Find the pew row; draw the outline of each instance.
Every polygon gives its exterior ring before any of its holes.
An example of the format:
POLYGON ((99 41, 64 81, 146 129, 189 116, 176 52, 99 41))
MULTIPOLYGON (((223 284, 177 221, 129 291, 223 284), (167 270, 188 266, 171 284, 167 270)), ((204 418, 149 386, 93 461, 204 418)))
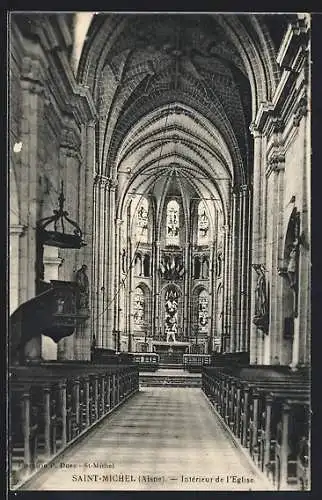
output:
POLYGON ((308 373, 304 371, 292 372, 283 366, 279 369, 265 366, 247 367, 228 366, 215 368, 204 367, 202 374, 202 387, 204 392, 242 446, 246 448, 255 463, 268 477, 277 490, 308 490, 310 482, 309 455, 310 392, 310 382, 308 373))
POLYGON ((10 487, 14 489, 24 482, 38 469, 48 462, 58 453, 62 451, 81 435, 139 390, 139 375, 137 367, 133 365, 125 366, 100 366, 80 363, 68 364, 44 364, 36 366, 16 366, 10 369, 9 384, 10 397, 9 406, 9 445, 10 467, 10 487))

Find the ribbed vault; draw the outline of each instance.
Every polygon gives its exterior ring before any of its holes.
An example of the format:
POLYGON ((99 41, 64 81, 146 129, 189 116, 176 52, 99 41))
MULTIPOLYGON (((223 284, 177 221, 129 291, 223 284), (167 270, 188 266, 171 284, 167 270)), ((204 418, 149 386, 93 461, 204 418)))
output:
POLYGON ((159 205, 167 190, 169 181, 172 175, 176 177, 183 193, 190 194, 190 197, 198 197, 214 203, 218 209, 226 211, 229 205, 231 184, 240 181, 241 172, 235 169, 229 150, 223 138, 213 124, 192 109, 177 103, 162 107, 145 116, 128 134, 123 140, 116 159, 117 169, 116 174, 121 181, 123 188, 119 195, 121 215, 126 195, 138 193, 155 195, 159 205))
MULTIPOLYGON (((225 177, 229 170, 232 183, 237 184, 250 183, 252 174, 252 142, 249 131, 249 124, 256 113, 260 102, 269 101, 276 86, 278 71, 275 61, 274 47, 262 16, 214 14, 210 15, 116 14, 101 14, 94 16, 88 31, 78 69, 78 79, 90 88, 97 108, 99 119, 96 126, 96 155, 97 173, 116 179, 118 170, 130 168, 135 178, 147 168, 166 168, 169 163, 180 163, 180 174, 187 182, 209 175, 210 179, 225 177), (173 102, 184 111, 179 115, 165 123, 168 112, 172 112, 173 102), (221 164, 224 171, 229 162, 230 166, 224 176, 217 165, 221 164), (140 126, 145 129, 146 133, 133 132, 140 126), (221 136, 221 147, 214 142, 221 136), (135 141, 140 142, 140 147, 136 146, 135 141)), ((141 189, 148 188, 154 176, 149 180, 135 181, 141 189)), ((225 186, 219 196, 225 198, 225 186)), ((200 190, 206 189, 200 180, 200 190)))

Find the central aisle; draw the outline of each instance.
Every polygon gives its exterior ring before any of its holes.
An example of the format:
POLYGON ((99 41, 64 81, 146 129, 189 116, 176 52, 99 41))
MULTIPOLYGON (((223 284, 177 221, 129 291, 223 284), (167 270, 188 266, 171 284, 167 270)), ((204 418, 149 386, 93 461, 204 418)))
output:
POLYGON ((51 468, 44 471, 24 488, 30 490, 174 490, 263 490, 272 489, 233 441, 214 412, 200 389, 190 388, 147 388, 143 389, 116 412, 102 422, 80 442, 76 444, 57 459, 51 468))

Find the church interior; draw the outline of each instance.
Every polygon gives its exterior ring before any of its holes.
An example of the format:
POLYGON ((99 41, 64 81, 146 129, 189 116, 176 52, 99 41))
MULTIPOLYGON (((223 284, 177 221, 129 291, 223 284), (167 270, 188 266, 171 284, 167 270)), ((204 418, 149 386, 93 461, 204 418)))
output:
POLYGON ((246 14, 97 13, 25 13, 11 13, 9 32, 9 243, 8 288, 10 323, 9 334, 9 457, 12 489, 84 489, 97 467, 74 474, 62 466, 48 472, 48 465, 87 458, 111 467, 90 488, 171 488, 310 490, 311 195, 310 18, 308 14, 246 14), (165 461, 155 465, 159 453, 180 454, 185 442, 189 450, 194 431, 196 440, 210 449, 208 459, 197 468, 197 455, 181 469, 171 469, 178 479, 167 479, 165 461), (143 423, 149 436, 125 440, 117 425, 130 418, 137 432, 143 423), (138 454, 145 438, 151 452, 151 464, 125 462, 126 453, 138 454), (236 455, 235 466, 219 467, 218 443, 236 455), (163 432, 158 446, 150 435, 163 432), (101 444, 115 435, 121 440, 101 444), (176 446, 173 439, 177 432, 181 437, 176 446), (191 483, 203 473, 204 480, 191 483))

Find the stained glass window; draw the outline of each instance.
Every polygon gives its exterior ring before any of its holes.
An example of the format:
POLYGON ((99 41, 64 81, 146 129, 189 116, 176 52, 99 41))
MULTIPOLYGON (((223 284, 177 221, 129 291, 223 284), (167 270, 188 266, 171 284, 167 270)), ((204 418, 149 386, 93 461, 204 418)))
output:
POLYGON ((199 245, 203 245, 208 244, 209 238, 209 221, 208 217, 206 213, 206 209, 204 204, 202 201, 199 203, 198 210, 198 243, 199 245))
POLYGON ((198 308, 198 329, 200 333, 207 333, 208 329, 208 296, 207 292, 205 290, 201 291, 199 295, 198 308))
POLYGON ((142 199, 138 208, 137 215, 137 224, 136 237, 137 241, 144 243, 148 243, 148 202, 145 198, 143 199, 142 199))
POLYGON ((179 245, 179 204, 174 200, 170 200, 167 206, 167 216, 166 225, 167 223, 166 232, 166 239, 167 245, 179 245))

